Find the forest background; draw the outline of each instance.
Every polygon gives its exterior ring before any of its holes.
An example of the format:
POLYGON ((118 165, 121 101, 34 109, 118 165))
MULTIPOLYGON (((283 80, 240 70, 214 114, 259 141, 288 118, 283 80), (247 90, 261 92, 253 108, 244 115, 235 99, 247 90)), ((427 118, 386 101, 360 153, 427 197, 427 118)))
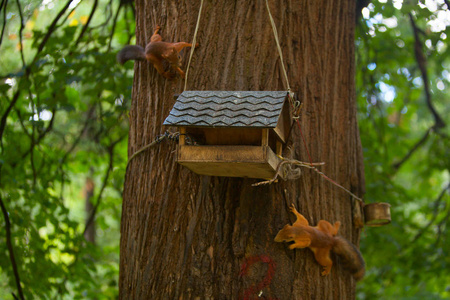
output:
MULTIPOLYGON (((128 115, 131 99, 133 62, 120 67, 114 58, 122 45, 135 43, 134 1, 73 0, 69 1, 1 0, 0 7, 0 224, 0 299, 10 299, 21 294, 27 299, 94 299, 112 299, 118 294, 119 250, 122 191, 127 158, 128 115)), ((356 82, 359 126, 364 153, 366 181, 365 203, 386 202, 391 203, 392 223, 388 226, 364 229, 360 246, 368 267, 365 279, 357 285, 359 299, 448 299, 450 295, 449 221, 450 215, 450 161, 449 118, 450 50, 448 46, 450 19, 449 1, 359 0, 356 9, 356 82)), ((163 33, 168 41, 171 33, 163 33)))

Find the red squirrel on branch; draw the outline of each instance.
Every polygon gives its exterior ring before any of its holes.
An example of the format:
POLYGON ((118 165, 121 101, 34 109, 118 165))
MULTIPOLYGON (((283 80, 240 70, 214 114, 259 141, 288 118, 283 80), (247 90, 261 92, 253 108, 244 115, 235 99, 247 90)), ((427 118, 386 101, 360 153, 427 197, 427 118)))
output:
MULTIPOLYGON (((165 60, 170 63, 171 68, 178 72, 181 78, 185 78, 185 73, 179 67, 180 62, 179 59, 178 54, 184 47, 192 47, 192 44, 184 42, 172 43, 162 41, 162 37, 158 33, 161 27, 157 26, 152 36, 150 41, 145 48, 137 45, 126 45, 117 55, 117 59, 120 64, 124 64, 127 60, 146 60, 153 64, 159 74, 168 79, 173 79, 172 73, 164 70, 163 61, 165 60)), ((198 43, 194 46, 198 47, 198 43)))
POLYGON ((296 215, 297 219, 293 225, 286 225, 280 230, 275 238, 275 242, 295 242, 288 247, 291 249, 308 247, 314 254, 316 261, 323 267, 322 276, 329 275, 333 263, 330 257, 330 251, 331 251, 342 257, 346 263, 346 267, 350 270, 355 280, 359 280, 364 276, 365 270, 365 263, 359 250, 351 243, 342 237, 336 236, 340 225, 339 221, 333 225, 324 220, 320 220, 315 227, 309 225, 308 221, 296 210, 294 205, 292 204, 289 210, 296 215))

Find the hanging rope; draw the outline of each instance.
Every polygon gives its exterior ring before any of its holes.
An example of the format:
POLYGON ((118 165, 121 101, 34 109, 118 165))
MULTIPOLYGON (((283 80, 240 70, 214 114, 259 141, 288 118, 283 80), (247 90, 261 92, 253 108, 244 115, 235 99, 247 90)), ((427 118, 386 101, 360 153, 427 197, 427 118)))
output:
POLYGON ((297 123, 310 163, 306 163, 295 160, 286 160, 279 163, 275 177, 270 180, 254 184, 256 186, 265 184, 269 184, 275 181, 281 172, 281 166, 286 164, 291 165, 295 165, 309 168, 313 170, 320 175, 325 179, 334 185, 342 189, 353 197, 361 203, 363 203, 363 200, 330 178, 322 172, 317 169, 314 165, 320 165, 324 163, 313 163, 308 147, 301 128, 299 120, 299 116, 301 105, 298 101, 294 101, 293 94, 290 88, 287 72, 285 66, 281 47, 279 41, 277 30, 271 13, 269 4, 267 0, 266 1, 266 5, 271 25, 273 30, 274 36, 279 54, 282 68, 285 79, 290 102, 294 112, 293 120, 297 123))
POLYGON ((287 91, 288 91, 291 97, 291 91, 288 78, 287 72, 285 68, 283 56, 281 47, 279 41, 279 39, 275 23, 272 16, 269 5, 268 0, 266 0, 266 5, 267 9, 274 35, 281 63, 283 73, 285 78, 287 91))
MULTIPOLYGON (((301 134, 302 140, 306 149, 310 162, 308 163, 301 162, 297 160, 282 160, 277 167, 275 176, 270 180, 254 184, 252 185, 255 186, 270 184, 274 182, 282 172, 285 172, 286 167, 293 165, 310 168, 320 175, 329 182, 345 191, 362 204, 363 204, 363 200, 330 178, 322 172, 318 170, 315 166, 325 164, 323 163, 313 163, 300 125, 299 118, 301 107, 300 101, 294 101, 294 94, 291 90, 282 52, 276 27, 269 5, 268 0, 266 0, 266 6, 273 32, 280 60, 288 94, 289 102, 291 103, 294 113, 293 119, 297 124, 301 134)), ((192 45, 187 67, 185 79, 184 90, 186 90, 189 70, 195 48, 197 35, 203 7, 204 0, 201 0, 198 16, 193 38, 192 45)), ((135 153, 129 160, 128 163, 137 155, 158 143, 164 139, 164 135, 159 141, 157 140, 135 153)))
MULTIPOLYGON (((317 165, 322 165, 326 164, 322 162, 318 163, 312 163, 314 164, 307 163, 292 159, 288 160, 284 160, 279 163, 277 167, 275 176, 271 179, 266 181, 259 182, 251 185, 253 186, 257 186, 270 184, 276 181, 280 175, 281 174, 283 174, 283 177, 289 177, 289 173, 288 175, 286 171, 285 173, 285 168, 288 166, 292 166, 292 165, 314 169, 316 164, 317 165)), ((300 178, 296 176, 298 178, 291 178, 294 179, 300 178)))
POLYGON ((363 200, 351 192, 347 189, 330 178, 325 174, 315 167, 326 164, 322 162, 316 163, 309 162, 311 163, 302 162, 297 160, 292 159, 290 160, 284 160, 279 163, 277 167, 275 176, 272 179, 252 184, 252 186, 259 186, 264 185, 271 184, 277 180, 280 174, 284 173, 284 177, 288 177, 290 175, 285 173, 282 167, 287 167, 285 166, 293 165, 301 167, 305 167, 311 169, 320 175, 329 182, 343 190, 349 194, 363 205, 363 200))
POLYGON ((164 134, 157 136, 157 137, 154 141, 137 151, 129 158, 127 163, 127 167, 134 158, 143 152, 151 148, 160 143, 164 140, 167 139, 176 141, 178 138, 180 134, 179 132, 171 133, 168 131, 167 130, 164 134))
POLYGON ((202 7, 203 9, 203 4, 204 0, 201 0, 198 16, 193 38, 191 50, 190 54, 186 71, 185 78, 184 90, 186 90, 189 71, 190 66, 194 51, 195 50, 196 40, 197 35, 200 21, 201 17, 202 7))

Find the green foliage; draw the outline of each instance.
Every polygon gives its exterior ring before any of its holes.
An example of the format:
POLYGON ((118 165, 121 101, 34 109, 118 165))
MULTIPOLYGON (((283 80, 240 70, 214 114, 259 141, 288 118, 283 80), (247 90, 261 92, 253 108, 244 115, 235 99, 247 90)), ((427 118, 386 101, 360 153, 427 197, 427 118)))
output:
MULTIPOLYGON (((7 15, 0 47, 0 117, 6 120, 5 126, 0 128, 0 196, 11 225, 11 237, 5 235, 6 215, 1 216, 0 257, 5 258, 0 260, 0 299, 13 299, 12 293, 19 296, 7 241, 11 241, 23 293, 25 299, 111 299, 117 296, 121 194, 126 163, 126 141, 128 130, 127 113, 130 104, 131 74, 117 65, 112 45, 117 45, 117 35, 122 42, 127 35, 129 41, 134 34, 126 20, 132 18, 132 10, 127 6, 117 6, 105 1, 98 1, 92 20, 88 23, 89 15, 97 2, 80 3, 73 7, 59 1, 41 2, 42 1, 20 1, 20 9, 14 1, 5 1, 7 15), (84 209, 89 182, 95 186, 91 202, 98 207, 95 216, 96 237, 95 244, 86 241, 83 235, 88 217, 92 212, 84 209), (112 33, 113 21, 121 31, 112 33), (110 18, 119 11, 119 19, 110 18)), ((0 20, 3 25, 3 6, 0 20)))
POLYGON ((364 11, 364 16, 357 26, 357 88, 359 123, 364 152, 367 189, 366 202, 387 202, 391 204, 392 223, 384 228, 367 228, 360 244, 368 267, 367 276, 358 287, 359 299, 448 299, 450 295, 450 275, 448 271, 450 260, 447 255, 450 235, 447 231, 450 213, 449 184, 450 153, 449 126, 439 127, 427 103, 423 76, 415 50, 418 41, 423 55, 430 86, 431 102, 442 119, 449 114, 448 99, 450 95, 448 88, 450 77, 448 72, 450 60, 446 40, 450 30, 432 26, 440 12, 448 10, 444 4, 437 8, 427 7, 421 3, 404 1, 400 9, 397 1, 373 1, 364 11), (417 42, 410 16, 419 30, 417 42))

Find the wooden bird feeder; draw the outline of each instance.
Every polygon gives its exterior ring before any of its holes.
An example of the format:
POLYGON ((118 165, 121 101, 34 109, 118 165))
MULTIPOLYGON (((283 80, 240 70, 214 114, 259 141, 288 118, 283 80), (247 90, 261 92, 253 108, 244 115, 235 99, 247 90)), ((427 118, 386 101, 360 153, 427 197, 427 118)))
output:
POLYGON ((180 135, 177 157, 177 162, 198 174, 212 176, 243 177, 269 179, 275 175, 277 166, 282 161, 277 155, 281 156, 285 144, 287 140, 292 122, 288 98, 288 92, 284 91, 185 91, 178 98, 168 117, 164 120, 164 125, 179 127, 180 135), (197 142, 188 145, 186 136, 197 142))
POLYGON ((391 204, 385 203, 372 203, 364 206, 364 208, 365 222, 367 226, 377 227, 389 224, 391 222, 390 205, 391 204))

